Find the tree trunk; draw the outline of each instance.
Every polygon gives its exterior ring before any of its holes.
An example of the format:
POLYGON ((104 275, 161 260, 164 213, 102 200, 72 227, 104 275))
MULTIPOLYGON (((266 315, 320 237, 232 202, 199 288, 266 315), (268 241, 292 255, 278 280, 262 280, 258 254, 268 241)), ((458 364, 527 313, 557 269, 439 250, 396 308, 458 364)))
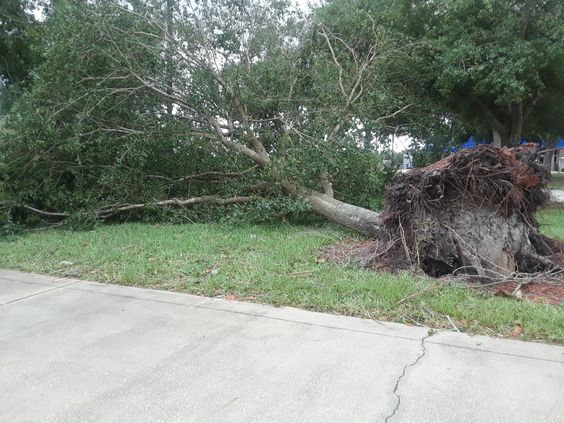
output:
POLYGON ((333 222, 359 232, 373 238, 377 236, 381 228, 381 221, 379 213, 363 208, 339 201, 325 194, 319 193, 312 193, 303 197, 317 214, 322 216, 333 222))
POLYGON ((511 108, 511 128, 510 137, 509 141, 512 146, 518 145, 521 139, 522 134, 523 118, 523 102, 517 103, 512 103, 511 108))
POLYGON ((509 132, 506 133, 502 134, 501 135, 501 146, 506 147, 508 147, 513 146, 509 132))
POLYGON ((495 129, 493 129, 493 145, 497 147, 501 147, 502 145, 502 141, 500 133, 495 129))

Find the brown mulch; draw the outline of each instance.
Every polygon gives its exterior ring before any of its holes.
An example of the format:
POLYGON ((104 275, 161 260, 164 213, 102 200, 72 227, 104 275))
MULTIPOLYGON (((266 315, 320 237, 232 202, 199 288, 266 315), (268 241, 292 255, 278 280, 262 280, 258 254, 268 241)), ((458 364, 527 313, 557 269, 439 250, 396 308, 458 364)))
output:
POLYGON ((359 241, 355 240, 347 240, 342 242, 328 246, 322 252, 320 256, 320 261, 328 261, 343 266, 353 265, 358 267, 369 268, 376 271, 395 272, 399 270, 407 270, 412 266, 406 261, 398 261, 398 255, 385 254, 396 245, 385 244, 378 241, 372 240, 359 241))
POLYGON ((485 290, 492 293, 497 296, 505 297, 509 298, 522 299, 537 303, 542 303, 554 305, 564 304, 564 283, 545 282, 541 281, 533 282, 526 284, 522 284, 516 281, 510 281, 494 285, 481 287, 485 290))

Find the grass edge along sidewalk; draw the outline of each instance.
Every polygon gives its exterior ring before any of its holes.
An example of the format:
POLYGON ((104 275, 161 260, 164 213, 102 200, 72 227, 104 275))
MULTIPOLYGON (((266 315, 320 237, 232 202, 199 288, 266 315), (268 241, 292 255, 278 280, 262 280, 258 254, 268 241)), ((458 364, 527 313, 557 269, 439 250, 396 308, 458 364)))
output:
MULTIPOLYGON (((134 286, 147 287, 217 297, 296 307, 311 310, 459 330, 467 332, 564 344, 564 307, 546 305, 495 297, 489 294, 453 283, 402 273, 378 273, 349 266, 343 267, 318 260, 320 248, 352 235, 333 226, 269 225, 234 226, 206 224, 171 225, 123 224, 119 225, 102 225, 91 231, 52 230, 25 234, 12 242, 0 242, 0 267, 134 286)), ((540 217, 549 236, 564 238, 564 210, 544 210, 540 217)))

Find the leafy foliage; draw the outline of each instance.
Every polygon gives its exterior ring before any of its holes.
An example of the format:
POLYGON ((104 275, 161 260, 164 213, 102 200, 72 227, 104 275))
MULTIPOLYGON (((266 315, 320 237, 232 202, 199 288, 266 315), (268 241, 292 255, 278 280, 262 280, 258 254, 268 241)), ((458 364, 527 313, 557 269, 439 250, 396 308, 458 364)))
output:
POLYGON ((322 9, 326 20, 339 28, 355 28, 360 33, 369 33, 372 26, 378 25, 393 33, 393 38, 411 46, 408 54, 395 59, 385 73, 399 96, 411 96, 415 105, 410 111, 412 115, 396 124, 417 139, 427 139, 437 132, 449 132, 452 139, 471 131, 489 131, 496 130, 505 144, 517 143, 521 137, 536 138, 548 128, 558 126, 562 116, 561 107, 564 96, 562 66, 564 55, 564 8, 561 1, 551 0, 541 2, 530 0, 513 1, 505 0, 441 0, 426 2, 410 0, 385 0, 378 2, 359 0, 353 2, 334 0, 322 9), (461 132, 452 125, 465 127, 461 132), (360 19, 363 14, 371 19, 360 19))
MULTIPOLYGON (((190 211, 170 212, 149 206, 156 201, 169 198, 256 195, 262 199, 255 204, 232 208, 234 215, 247 214, 254 221, 303 211, 305 205, 280 199, 280 182, 285 180, 308 189, 320 189, 319 173, 329 171, 339 197, 365 206, 378 206, 382 188, 388 179, 378 155, 364 144, 358 132, 358 118, 376 104, 370 99, 358 106, 333 93, 338 87, 336 76, 340 65, 328 60, 328 44, 323 40, 323 54, 312 54, 305 40, 311 39, 311 31, 301 14, 284 2, 231 1, 201 1, 169 8, 160 1, 135 1, 126 5, 103 0, 86 3, 57 1, 45 26, 43 62, 36 70, 32 88, 17 102, 6 122, 11 134, 2 136, 1 183, 14 218, 30 219, 29 207, 68 214, 74 227, 97 219, 96 209, 113 204, 147 203, 142 214, 126 214, 118 219, 137 217, 200 220, 227 213, 225 207, 199 206, 190 211)), ((358 66, 345 70, 345 77, 354 78, 359 70, 358 66)), ((362 84, 372 84, 368 73, 362 84)))
MULTIPOLYGON (((33 47, 31 51, 41 51, 42 63, 35 68, 30 86, 12 108, 0 135, 0 206, 12 221, 56 220, 64 215, 77 225, 102 219, 200 219, 228 214, 224 206, 199 205, 188 211, 163 211, 156 202, 173 198, 237 199, 233 214, 263 220, 304 209, 280 198, 283 190, 305 198, 308 192, 334 192, 337 198, 369 208, 378 208, 389 176, 379 152, 387 134, 407 135, 427 145, 432 144, 438 156, 456 139, 466 137, 471 130, 498 131, 507 141, 522 133, 554 137, 561 130, 564 78, 560 70, 564 60, 561 2, 511 2, 503 0, 414 2, 409 0, 355 1, 331 0, 307 17, 287 1, 234 0, 178 2, 151 0, 73 2, 61 0, 54 2, 42 30, 42 48, 33 47), (135 210, 117 217, 110 209, 138 204, 135 210)), ((27 70, 23 44, 12 43, 10 49, 21 59, 13 64, 27 70)), ((22 2, 10 1, 11 13, 29 21, 22 2)))
POLYGON ((37 48, 38 42, 38 24, 26 10, 29 5, 28 0, 3 0, 0 7, 0 116, 4 115, 29 81, 32 69, 40 60, 40 53, 37 48))
POLYGON ((564 26, 564 9, 561 1, 511 1, 503 0, 414 2, 407 0, 395 1, 398 21, 403 22, 402 31, 423 41, 420 55, 429 63, 428 93, 442 100, 445 109, 455 112, 457 117, 476 130, 493 129, 499 132, 504 143, 517 143, 522 136, 537 138, 538 134, 534 121, 539 114, 543 114, 542 109, 562 102, 564 77, 560 71, 564 54, 563 30, 564 26), (409 9, 417 13, 402 14, 409 9))

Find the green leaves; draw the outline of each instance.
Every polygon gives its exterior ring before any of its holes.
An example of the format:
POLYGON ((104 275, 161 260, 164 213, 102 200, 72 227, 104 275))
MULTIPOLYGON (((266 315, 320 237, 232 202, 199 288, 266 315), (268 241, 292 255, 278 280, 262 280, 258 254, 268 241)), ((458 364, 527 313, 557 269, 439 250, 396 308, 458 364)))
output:
MULTIPOLYGON (((360 1, 351 2, 338 0, 330 2, 316 13, 317 18, 349 43, 357 39, 374 40, 372 33, 385 34, 395 54, 373 73, 372 82, 377 100, 390 84, 392 89, 385 98, 397 107, 402 100, 413 104, 408 113, 402 115, 402 119, 390 122, 415 138, 425 133, 427 138, 436 131, 443 132, 455 120, 459 121, 467 128, 465 132, 498 130, 505 142, 516 142, 523 136, 537 138, 539 130, 539 121, 558 128, 557 118, 544 119, 547 109, 556 111, 564 96, 564 75, 561 71, 564 57, 564 7, 561 1, 555 0, 540 2, 529 0, 515 2, 507 0, 442 0, 427 2, 408 0, 386 0, 378 2, 360 1), (374 84, 384 80, 387 84, 374 84)), ((451 130, 444 141, 447 142, 457 134, 451 130)), ((361 50, 368 51, 365 45, 361 50)))
MULTIPOLYGON (((499 0, 470 2, 459 0, 435 2, 424 18, 434 23, 422 33, 412 33, 416 37, 422 37, 435 52, 430 63, 434 71, 434 85, 444 100, 444 107, 452 110, 472 125, 489 128, 498 126, 498 131, 512 132, 515 125, 526 116, 532 116, 543 92, 551 91, 555 81, 547 78, 550 69, 558 66, 564 56, 564 43, 561 38, 564 19, 561 2, 557 1, 538 2, 530 1, 514 2, 499 0), (523 116, 517 116, 507 111, 516 104, 521 104, 525 111, 523 116)), ((537 136, 525 126, 524 131, 530 136, 537 136)), ((511 140, 519 139, 522 134, 511 134, 511 140)))
POLYGON ((40 24, 36 22, 31 14, 27 12, 28 2, 24 0, 3 0, 0 6, 0 116, 5 115, 30 80, 32 70, 41 60, 40 53, 37 47, 39 40, 38 32, 40 24))
MULTIPOLYGON (((363 205, 377 208, 387 176, 371 142, 386 123, 381 117, 405 105, 406 98, 393 93, 379 73, 390 65, 391 51, 398 46, 384 28, 372 28, 371 17, 360 11, 356 16, 364 24, 340 29, 319 21, 316 28, 285 1, 237 0, 174 2, 171 10, 164 1, 132 1, 127 3, 104 0, 89 2, 57 1, 45 25, 43 64, 37 68, 34 83, 12 110, 7 123, 14 136, 5 138, 0 176, 11 201, 43 209, 69 212, 73 226, 94 221, 93 210, 109 204, 154 203, 158 200, 202 196, 263 196, 260 202, 235 207, 234 216, 245 216, 253 220, 267 220, 281 214, 302 212, 305 205, 280 196, 280 181, 288 180, 308 189, 322 190, 321 173, 329 173, 338 197, 363 205), (259 170, 250 151, 268 154, 270 166, 259 170)), ((150 209, 125 218, 201 219, 226 214, 223 209, 201 206, 200 211, 187 214, 150 209)))

